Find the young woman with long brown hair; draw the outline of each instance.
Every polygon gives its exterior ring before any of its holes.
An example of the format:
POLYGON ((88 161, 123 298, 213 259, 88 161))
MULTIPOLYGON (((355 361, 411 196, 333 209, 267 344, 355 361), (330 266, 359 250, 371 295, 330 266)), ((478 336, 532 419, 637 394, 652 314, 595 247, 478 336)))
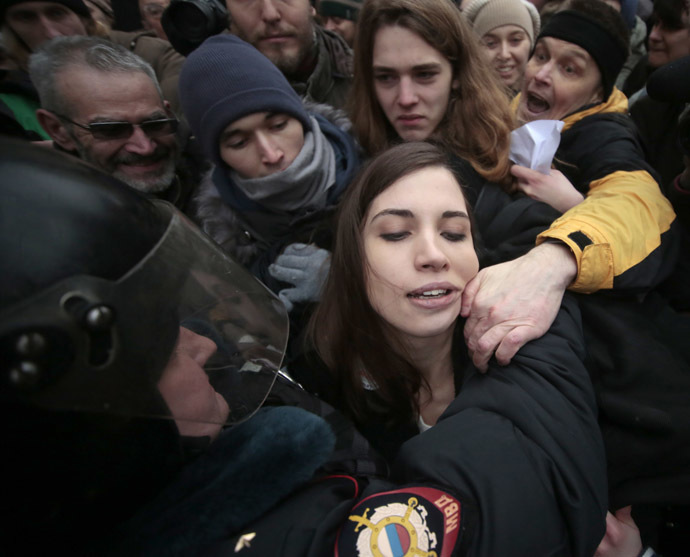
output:
POLYGON ((341 203, 330 273, 322 299, 311 324, 311 337, 328 369, 326 381, 331 384, 334 403, 354 420, 373 445, 397 465, 416 449, 423 452, 428 446, 444 447, 442 458, 433 458, 417 470, 433 469, 441 477, 454 478, 460 491, 469 490, 481 509, 482 535, 472 541, 473 553, 485 555, 528 554, 592 555, 603 533, 605 492, 603 454, 597 427, 591 385, 581 359, 584 353, 576 309, 568 299, 552 328, 544 337, 525 346, 507 368, 492 363, 489 373, 482 375, 470 366, 459 320, 462 291, 478 271, 470 209, 445 152, 427 143, 405 142, 377 156, 348 189, 341 203), (514 507, 516 493, 529 484, 531 516, 549 522, 549 527, 534 529, 514 507), (413 436, 400 452, 397 447, 413 436))
POLYGON ((446 0, 366 0, 360 13, 355 44, 354 77, 350 100, 350 113, 356 135, 366 151, 372 156, 400 141, 434 139, 455 156, 466 159, 484 179, 506 185, 511 183, 508 154, 513 120, 505 94, 494 73, 485 62, 473 31, 454 4, 446 0))

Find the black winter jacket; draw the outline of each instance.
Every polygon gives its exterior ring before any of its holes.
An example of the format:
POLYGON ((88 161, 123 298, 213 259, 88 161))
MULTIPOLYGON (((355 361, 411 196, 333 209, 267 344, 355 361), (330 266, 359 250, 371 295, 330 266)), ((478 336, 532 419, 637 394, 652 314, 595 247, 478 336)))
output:
MULTIPOLYGON (((210 555, 227 555, 241 544, 243 555, 364 555, 375 546, 399 544, 403 551, 414 547, 440 555, 533 556, 592 555, 604 533, 607 501, 604 452, 596 421, 596 408, 589 378, 582 362, 584 354, 577 306, 567 299, 549 333, 524 347, 508 367, 492 364, 489 373, 468 376, 456 400, 449 407, 435 427, 403 444, 388 479, 372 476, 371 461, 355 451, 339 462, 329 461, 328 472, 303 485, 265 515, 232 532, 230 540, 215 546, 210 555)), ((252 485, 237 485, 241 493, 257 488, 252 485)), ((349 435, 344 428, 338 437, 349 435)))

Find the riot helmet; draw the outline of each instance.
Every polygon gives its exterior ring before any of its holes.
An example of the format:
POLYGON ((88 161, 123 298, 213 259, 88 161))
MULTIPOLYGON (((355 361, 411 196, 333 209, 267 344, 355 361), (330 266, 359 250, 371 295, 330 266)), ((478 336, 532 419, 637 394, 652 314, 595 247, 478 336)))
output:
POLYGON ((218 347, 203 366, 211 384, 227 399, 229 413, 222 423, 232 424, 249 416, 263 402, 282 360, 287 337, 287 316, 280 301, 242 267, 231 260, 169 203, 143 197, 110 177, 49 151, 7 141, 1 156, 2 189, 0 251, 4 267, 0 287, 0 342, 3 398, 13 397, 47 408, 151 417, 172 417, 177 421, 189 418, 161 406, 157 387, 179 341, 180 328, 208 338, 218 347))
POLYGON ((277 297, 222 251, 169 203, 149 198, 76 159, 53 150, 0 137, 0 385, 1 428, 6 439, 4 465, 11 491, 3 496, 3 543, 14 549, 14 540, 26 551, 33 541, 23 529, 42 530, 51 547, 91 538, 100 543, 113 524, 124 521, 169 482, 189 456, 184 444, 190 439, 208 442, 225 426, 247 418, 262 405, 281 365, 289 331, 287 313, 277 297))

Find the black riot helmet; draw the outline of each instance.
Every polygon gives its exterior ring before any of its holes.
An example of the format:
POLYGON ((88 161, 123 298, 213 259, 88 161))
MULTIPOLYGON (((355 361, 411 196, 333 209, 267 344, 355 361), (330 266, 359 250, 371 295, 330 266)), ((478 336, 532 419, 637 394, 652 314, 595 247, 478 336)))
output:
POLYGON ((263 397, 243 399, 243 389, 227 389, 241 384, 243 370, 260 370, 272 379, 281 363, 287 334, 286 314, 278 299, 241 267, 229 259, 168 203, 147 199, 117 181, 51 151, 3 140, 0 167, 2 177, 0 213, 0 257, 4 264, 0 279, 0 386, 3 399, 15 398, 47 408, 157 417, 166 415, 165 409, 155 408, 159 398, 156 386, 178 340, 180 326, 211 339, 218 348, 205 367, 211 383, 220 385, 231 408, 227 423, 235 423, 255 411, 263 397))
MULTIPOLYGON (((263 403, 281 364, 287 337, 287 313, 279 300, 243 268, 229 259, 169 203, 150 199, 85 164, 48 149, 0 137, 0 417, 6 456, 3 465, 14 495, 3 495, 0 552, 27 523, 45 531, 48 540, 73 535, 103 541, 99 528, 108 529, 153 496, 177 470, 185 458, 184 441, 191 437, 205 438, 222 427, 249 417, 263 403)), ((31 543, 24 534, 19 543, 31 543)))

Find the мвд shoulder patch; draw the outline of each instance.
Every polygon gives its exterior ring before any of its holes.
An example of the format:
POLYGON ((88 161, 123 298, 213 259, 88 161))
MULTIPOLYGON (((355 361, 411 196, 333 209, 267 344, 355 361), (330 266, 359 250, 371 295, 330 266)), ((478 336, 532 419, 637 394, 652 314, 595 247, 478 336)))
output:
POLYGON ((462 529, 462 505, 458 499, 440 490, 426 487, 409 487, 397 490, 379 493, 362 500, 351 510, 347 522, 343 525, 339 534, 336 550, 336 556, 341 557, 351 556, 366 557, 401 557, 405 555, 436 557, 449 557, 452 553, 462 529))

